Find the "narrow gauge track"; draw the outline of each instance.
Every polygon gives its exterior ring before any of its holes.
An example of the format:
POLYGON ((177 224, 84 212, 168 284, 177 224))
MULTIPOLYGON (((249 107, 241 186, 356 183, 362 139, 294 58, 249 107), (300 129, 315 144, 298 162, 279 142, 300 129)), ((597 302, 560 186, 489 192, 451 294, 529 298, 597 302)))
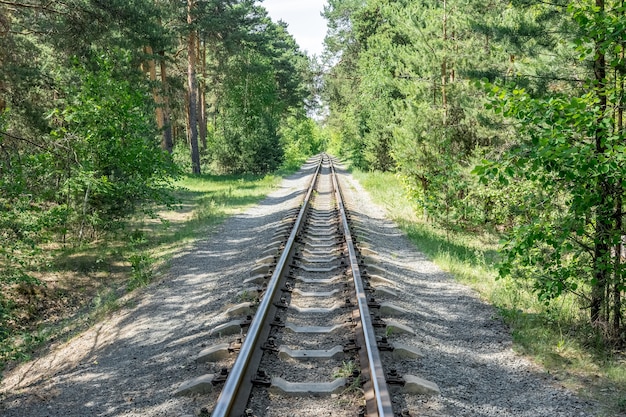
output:
POLYGON ((377 339, 368 303, 378 308, 366 290, 370 285, 362 280, 357 253, 336 175, 330 157, 322 155, 301 207, 291 223, 277 231, 277 240, 271 244, 260 268, 255 268, 251 281, 260 283, 258 308, 240 345, 237 358, 225 381, 223 388, 211 415, 215 417, 263 416, 278 401, 289 402, 295 396, 322 396, 345 391, 349 386, 362 397, 346 405, 350 410, 347 415, 390 417, 394 415, 385 375, 377 346, 377 339))

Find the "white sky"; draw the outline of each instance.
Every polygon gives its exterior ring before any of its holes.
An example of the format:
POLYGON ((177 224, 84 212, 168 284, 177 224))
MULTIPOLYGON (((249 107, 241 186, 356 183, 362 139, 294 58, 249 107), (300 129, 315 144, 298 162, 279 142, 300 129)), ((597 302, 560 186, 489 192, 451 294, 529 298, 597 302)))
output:
POLYGON ((294 37, 302 50, 304 50, 310 55, 315 54, 319 56, 323 49, 323 42, 326 32, 326 21, 320 15, 327 0, 264 0, 261 4, 267 9, 269 14, 273 21, 282 20, 288 24, 288 30, 294 37))

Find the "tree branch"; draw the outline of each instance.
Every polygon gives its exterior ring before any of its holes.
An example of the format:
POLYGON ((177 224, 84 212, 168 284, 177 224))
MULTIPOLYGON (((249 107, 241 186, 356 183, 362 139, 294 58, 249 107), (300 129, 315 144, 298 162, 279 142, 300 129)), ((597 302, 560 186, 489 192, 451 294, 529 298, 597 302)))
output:
POLYGON ((0 135, 3 135, 13 139, 25 142, 40 149, 45 151, 50 152, 58 156, 61 155, 56 152, 55 151, 44 146, 36 143, 28 139, 21 137, 16 136, 4 131, 0 131, 0 135))
POLYGON ((37 10, 46 11, 58 14, 66 15, 68 13, 61 12, 61 11, 50 8, 52 1, 51 1, 46 5, 40 5, 24 3, 20 3, 12 1, 4 0, 0 0, 0 4, 10 6, 16 8, 34 9, 37 10))

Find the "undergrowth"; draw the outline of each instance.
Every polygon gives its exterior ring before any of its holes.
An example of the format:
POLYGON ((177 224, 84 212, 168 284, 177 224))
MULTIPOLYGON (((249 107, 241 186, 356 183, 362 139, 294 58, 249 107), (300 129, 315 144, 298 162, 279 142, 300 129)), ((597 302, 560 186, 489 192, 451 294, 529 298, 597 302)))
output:
POLYGON ((157 207, 152 208, 153 215, 138 214, 125 228, 78 247, 65 247, 60 243, 51 246, 46 257, 33 267, 33 274, 41 284, 23 291, 16 287, 12 293, 0 293, 0 371, 8 364, 30 359, 43 345, 53 340, 67 340, 77 331, 89 326, 130 302, 126 295, 158 278, 165 269, 171 256, 195 240, 206 237, 212 228, 229 216, 261 200, 277 185, 281 178, 277 175, 256 176, 248 175, 223 176, 203 175, 182 177, 177 183, 176 197, 179 202, 173 210, 157 207))

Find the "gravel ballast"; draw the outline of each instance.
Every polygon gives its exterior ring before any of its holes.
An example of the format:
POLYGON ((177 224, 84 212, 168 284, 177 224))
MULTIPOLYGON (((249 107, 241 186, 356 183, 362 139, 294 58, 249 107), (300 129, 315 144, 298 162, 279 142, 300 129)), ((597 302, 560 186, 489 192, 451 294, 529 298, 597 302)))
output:
MULTIPOLYGON (((235 337, 210 334, 213 328, 234 319, 224 314, 227 309, 241 302, 237 294, 247 286, 242 282, 247 278, 287 211, 295 207, 302 198, 302 190, 313 170, 310 163, 301 172, 289 178, 262 203, 228 219, 208 236, 175 257, 167 274, 161 280, 134 294, 131 304, 71 340, 51 347, 50 351, 5 373, 0 388, 0 415, 4 417, 31 416, 196 416, 204 406, 210 409, 219 394, 218 389, 208 393, 178 396, 173 394, 181 384, 207 374, 218 373, 220 368, 232 364, 231 358, 215 363, 197 363, 195 359, 199 352, 211 345, 231 342, 235 337)), ((378 253, 377 266, 386 271, 385 277, 395 283, 396 297, 380 293, 377 301, 388 301, 409 312, 393 320, 414 329, 416 335, 391 333, 389 339, 416 348, 422 355, 420 359, 385 360, 401 373, 410 374, 438 385, 442 394, 409 396, 396 387, 393 398, 397 411, 408 410, 415 416, 528 416, 599 416, 596 405, 581 399, 561 386, 555 379, 511 350, 511 335, 493 308, 483 302, 469 289, 456 283, 415 249, 401 232, 386 218, 383 210, 371 203, 367 194, 351 176, 340 171, 346 199, 373 234, 370 247, 378 253)), ((307 400, 294 400, 297 409, 269 413, 278 416, 313 415, 332 416, 338 398, 329 397, 322 404, 307 400), (303 404, 311 404, 312 410, 305 410, 303 404)))

